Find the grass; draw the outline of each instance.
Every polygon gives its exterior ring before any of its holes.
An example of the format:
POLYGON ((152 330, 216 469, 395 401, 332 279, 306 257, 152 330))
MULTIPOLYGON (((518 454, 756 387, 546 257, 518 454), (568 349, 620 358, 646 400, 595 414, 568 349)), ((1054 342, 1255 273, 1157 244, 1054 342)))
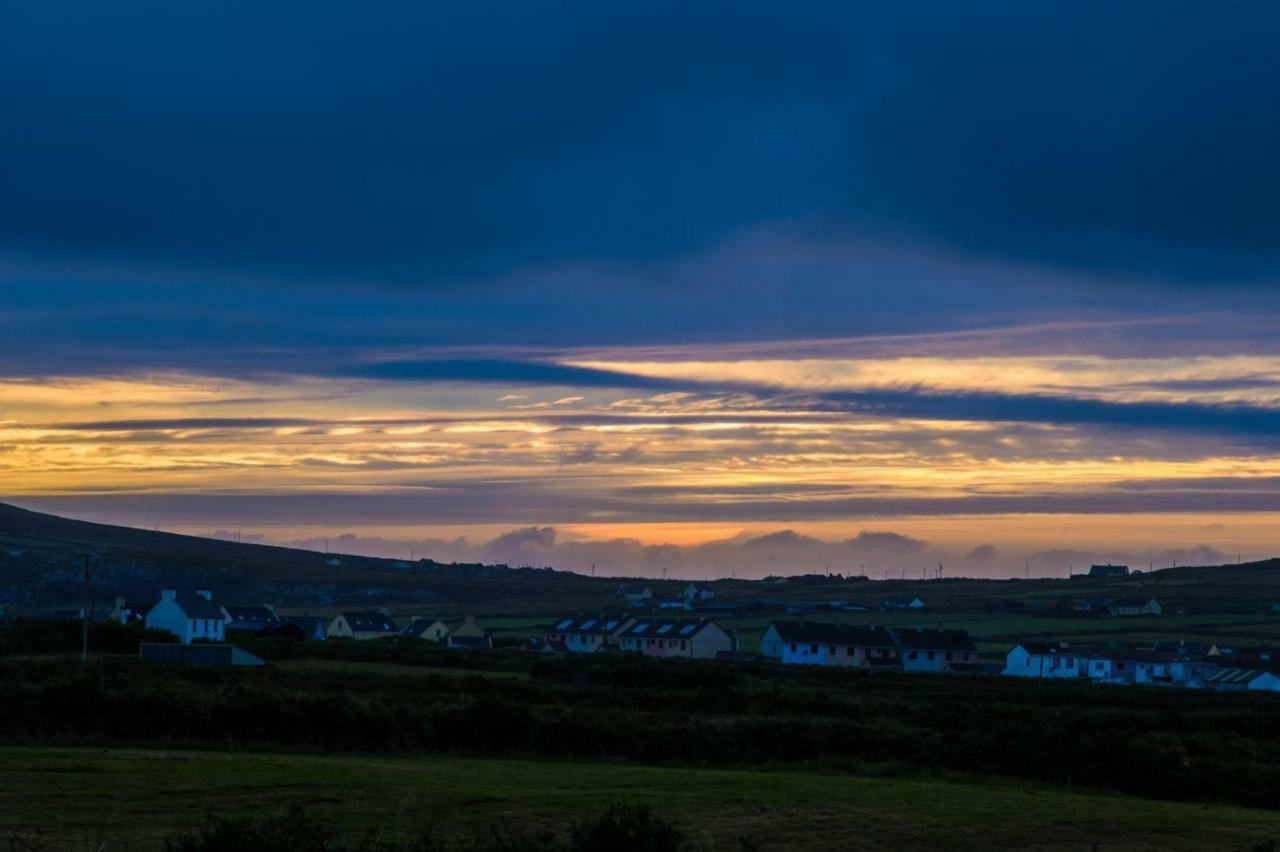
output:
POLYGON ((41 833, 52 849, 83 849, 87 838, 106 836, 110 848, 153 849, 173 830, 198 823, 209 813, 259 813, 301 803, 356 834, 372 826, 383 832, 409 831, 429 821, 448 832, 483 832, 491 825, 563 828, 569 821, 593 815, 612 802, 646 802, 690 832, 715 842, 720 850, 737 849, 739 837, 749 836, 770 850, 966 850, 1242 850, 1280 836, 1280 814, 1230 807, 1158 802, 1008 784, 856 776, 812 771, 735 771, 536 761, 424 757, 355 757, 80 749, 0 749, 0 840, 41 833))
POLYGON ((272 665, 287 671, 332 671, 366 675, 373 674, 424 678, 435 677, 457 678, 462 677, 478 677, 508 680, 520 680, 529 678, 528 673, 457 668, 450 668, 392 663, 317 659, 273 661, 272 665))

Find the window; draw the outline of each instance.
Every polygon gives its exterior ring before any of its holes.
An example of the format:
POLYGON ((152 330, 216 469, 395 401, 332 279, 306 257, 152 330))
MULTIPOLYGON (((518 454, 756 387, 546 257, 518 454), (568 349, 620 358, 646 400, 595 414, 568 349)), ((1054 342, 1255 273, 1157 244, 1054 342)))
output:
POLYGON ((936 653, 932 651, 927 652, 927 657, 929 661, 933 661, 936 657, 936 653))
POLYGON ((952 661, 954 655, 950 652, 946 652, 945 655, 945 660, 948 661, 952 661))
POLYGON ((828 651, 829 655, 835 655, 836 653, 836 647, 834 646, 829 646, 828 651))
POLYGON ((795 643, 791 643, 790 646, 790 651, 794 654, 797 650, 797 644, 795 643))
POLYGON ((810 653, 815 654, 818 652, 818 644, 811 644, 809 650, 810 653))
POLYGON ((1065 667, 1071 669, 1075 668, 1075 658, 1068 657, 1065 661, 1065 667))
POLYGON ((908 660, 916 660, 918 657, 918 652, 914 651, 911 651, 908 656, 908 660))
POLYGON ((684 651, 687 647, 687 641, 685 640, 681 640, 680 643, 680 648, 684 651))

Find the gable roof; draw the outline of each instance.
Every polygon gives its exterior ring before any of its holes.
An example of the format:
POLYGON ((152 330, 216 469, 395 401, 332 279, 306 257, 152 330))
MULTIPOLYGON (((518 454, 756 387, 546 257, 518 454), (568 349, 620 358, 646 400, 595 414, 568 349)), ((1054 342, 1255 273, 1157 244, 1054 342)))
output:
POLYGON ((879 648, 891 648, 896 646, 890 631, 886 628, 872 625, 855 625, 839 623, 830 623, 795 621, 775 621, 770 625, 778 634, 782 641, 790 643, 839 645, 879 648))
POLYGON ((1155 600, 1150 597, 1132 597, 1128 598, 1123 598, 1115 600, 1110 604, 1110 608, 1144 608, 1155 600))
POLYGON ((306 635, 310 636, 318 634, 324 636, 326 631, 325 628, 327 624, 326 620, 318 616, 294 615, 287 615, 280 618, 281 623, 291 624, 302 628, 306 635))
POLYGON ((605 611, 600 613, 579 613, 566 615, 555 619, 547 632, 561 634, 611 635, 617 632, 634 617, 611 611, 605 611))
POLYGON ((1260 670, 1237 668, 1224 668, 1210 674, 1203 679, 1206 684, 1247 684, 1269 673, 1260 670))
POLYGON ((397 627, 388 615, 379 611, 345 611, 340 614, 354 632, 383 632, 390 633, 397 632, 397 627))
POLYGON ((1128 565, 1113 565, 1108 563, 1104 565, 1091 565, 1089 573, 1089 576, 1124 576, 1128 574, 1128 565))
POLYGON ((268 626, 279 621, 275 613, 265 606, 224 606, 223 610, 230 619, 232 624, 249 625, 260 627, 268 626))
POLYGON ((620 638, 651 639, 679 639, 686 640, 695 636, 708 626, 715 623, 711 618, 641 618, 620 634, 620 638))
MULTIPOLYGON (((430 628, 438 624, 443 624, 442 620, 438 619, 415 618, 411 623, 406 626, 400 631, 402 635, 415 638, 419 638, 430 628)), ((445 631, 446 635, 450 632, 445 624, 445 631)))
POLYGON ((966 631, 953 629, 895 628, 891 631, 901 647, 912 650, 976 652, 976 646, 966 631))
POLYGON ((207 619, 226 620, 220 608, 204 597, 193 593, 182 593, 171 599, 163 599, 157 602, 156 606, 164 600, 173 600, 188 619, 207 619))

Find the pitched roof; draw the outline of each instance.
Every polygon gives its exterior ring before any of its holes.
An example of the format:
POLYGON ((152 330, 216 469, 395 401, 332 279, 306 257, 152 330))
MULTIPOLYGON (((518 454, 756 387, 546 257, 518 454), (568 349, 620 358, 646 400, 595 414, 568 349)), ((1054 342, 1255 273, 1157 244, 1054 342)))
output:
POLYGON ((891 648, 895 646, 891 633, 887 628, 871 625, 859 625, 796 621, 775 621, 770 625, 784 642, 835 645, 849 645, 863 647, 891 648))
POLYGON ((492 644, 490 637, 486 636, 481 637, 477 636, 456 636, 451 634, 446 637, 447 646, 451 648, 466 648, 470 649, 491 648, 492 644))
POLYGON ((225 620, 223 612, 209 600, 200 595, 192 593, 180 594, 173 600, 181 609, 187 618, 194 619, 210 619, 225 620))
POLYGON ((1268 673, 1260 670, 1236 668, 1225 668, 1212 673, 1205 677, 1204 681, 1208 684, 1246 684, 1268 673))
MULTIPOLYGON (((416 618, 401 630, 401 634, 408 637, 419 638, 431 627, 438 623, 443 623, 438 619, 416 618)), ((446 626, 446 633, 448 632, 446 626)))
POLYGON ((230 617, 232 625, 239 624, 249 626, 264 627, 279 621, 274 612, 266 606, 224 606, 225 613, 230 617))
POLYGON ((280 622, 295 625, 303 629, 305 633, 309 636, 313 635, 318 632, 322 635, 324 635, 326 623, 325 619, 317 616, 295 615, 287 615, 280 618, 280 622))
POLYGON ((1129 598, 1123 598, 1112 601, 1109 608, 1144 608, 1155 599, 1148 597, 1131 597, 1129 598))
POLYGON ((916 650, 976 652, 976 647, 967 632, 953 629, 893 628, 892 632, 899 645, 906 649, 916 650))
POLYGON ((688 639, 696 635, 709 625, 714 624, 713 620, 708 618, 642 618, 637 620, 621 634, 619 638, 688 639))
POLYGON ((388 615, 379 611, 345 611, 341 614, 351 629, 356 632, 397 632, 397 627, 388 615))
POLYGON ((598 613, 580 613, 565 615, 555 620, 548 632, 559 634, 613 635, 633 617, 610 611, 598 613))

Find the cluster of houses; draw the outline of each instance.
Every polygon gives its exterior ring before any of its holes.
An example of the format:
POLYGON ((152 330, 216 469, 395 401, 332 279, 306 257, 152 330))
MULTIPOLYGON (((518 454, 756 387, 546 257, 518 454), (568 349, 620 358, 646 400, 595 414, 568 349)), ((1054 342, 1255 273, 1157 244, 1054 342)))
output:
POLYGON ((669 618, 633 615, 607 611, 602 613, 570 614, 557 619, 544 634, 531 640, 526 649, 546 653, 562 652, 585 653, 612 650, 661 657, 684 657, 694 659, 712 659, 739 651, 737 637, 724 630, 713 619, 706 617, 669 618))
POLYGON ((1225 654, 1213 643, 1157 642, 1147 647, 1076 645, 1067 642, 1029 641, 1016 644, 1007 654, 1002 674, 1027 678, 1084 680, 1102 683, 1181 686, 1236 691, 1280 691, 1280 668, 1268 652, 1225 654))
POLYGON ((279 636, 299 640, 351 639, 366 640, 400 636, 430 640, 449 648, 492 648, 491 634, 478 624, 474 616, 468 614, 460 624, 450 625, 442 620, 417 617, 402 625, 396 623, 387 610, 343 611, 332 617, 279 614, 272 605, 221 606, 214 603, 212 591, 202 587, 189 593, 165 588, 155 603, 139 606, 119 597, 107 619, 121 623, 142 622, 147 628, 170 632, 184 645, 200 642, 222 643, 235 635, 279 636))

